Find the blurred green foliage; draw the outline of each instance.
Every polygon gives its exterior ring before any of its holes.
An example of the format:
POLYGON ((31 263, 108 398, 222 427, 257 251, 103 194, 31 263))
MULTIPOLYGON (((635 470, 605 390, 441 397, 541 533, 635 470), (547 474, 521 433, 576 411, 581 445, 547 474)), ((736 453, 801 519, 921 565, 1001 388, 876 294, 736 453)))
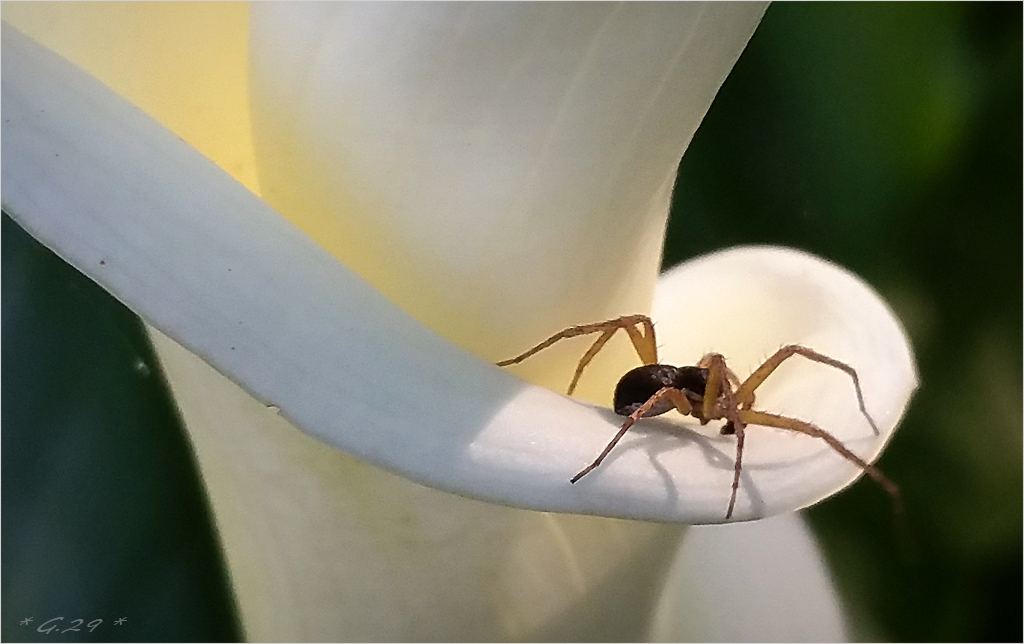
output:
MULTIPOLYGON (((923 385, 880 466, 904 489, 914 547, 912 557, 897 539, 885 495, 866 482, 810 510, 860 638, 926 641, 1021 639, 1016 590, 1022 568, 1022 419, 1021 330, 1022 114, 1022 4, 786 4, 772 5, 698 132, 683 162, 665 252, 665 266, 715 249, 746 243, 790 245, 827 257, 862 275, 885 295, 906 325, 916 351, 923 385)), ((7 641, 181 641, 238 639, 239 632, 195 466, 140 323, 97 287, 3 218, 2 515, 4 529, 2 638, 7 641), (35 626, 61 614, 66 620, 104 618, 95 632, 35 633, 35 626), (33 615, 31 628, 18 624, 33 615)))
POLYGON ((879 463, 904 490, 914 551, 909 554, 893 528, 887 498, 867 481, 808 512, 827 552, 860 638, 906 641, 1016 641, 1022 637, 1018 591, 1022 572, 1022 190, 1022 4, 781 3, 772 6, 719 94, 683 160, 666 245, 665 266, 721 247, 753 243, 795 246, 834 260, 864 277, 886 297, 908 329, 919 363, 921 387, 900 430, 879 463))
POLYGON ((2 220, 2 450, 2 641, 48 642, 115 641, 235 641, 240 636, 209 513, 189 446, 140 320, 90 280, 34 240, 5 214, 2 220))

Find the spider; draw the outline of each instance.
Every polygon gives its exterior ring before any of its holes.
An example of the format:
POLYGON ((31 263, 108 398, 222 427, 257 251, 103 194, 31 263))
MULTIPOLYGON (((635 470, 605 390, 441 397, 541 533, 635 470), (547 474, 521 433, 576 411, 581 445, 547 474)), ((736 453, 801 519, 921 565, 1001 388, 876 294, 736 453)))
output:
POLYGON ((584 369, 620 328, 627 333, 643 365, 628 371, 619 381, 614 392, 613 409, 618 414, 629 418, 594 461, 570 479, 573 484, 598 467, 631 427, 641 418, 660 415, 675 409, 685 416, 693 416, 703 425, 714 420, 726 420, 720 431, 722 435, 735 435, 737 440, 734 472, 726 519, 732 516, 739 486, 746 427, 751 424, 779 428, 818 438, 849 461, 857 465, 891 496, 898 514, 901 506, 899 488, 875 467, 855 454, 833 435, 811 423, 794 418, 752 409, 755 399, 755 390, 786 360, 795 355, 841 370, 851 376, 860 410, 877 436, 880 432, 866 409, 857 372, 847 364, 800 345, 787 345, 777 351, 742 381, 727 365, 724 357, 717 353, 708 353, 694 366, 677 367, 659 363, 653 322, 647 315, 635 314, 601 322, 570 327, 552 336, 520 355, 496 364, 503 367, 519 363, 563 339, 596 333, 600 334, 578 363, 566 395, 572 395, 584 369))

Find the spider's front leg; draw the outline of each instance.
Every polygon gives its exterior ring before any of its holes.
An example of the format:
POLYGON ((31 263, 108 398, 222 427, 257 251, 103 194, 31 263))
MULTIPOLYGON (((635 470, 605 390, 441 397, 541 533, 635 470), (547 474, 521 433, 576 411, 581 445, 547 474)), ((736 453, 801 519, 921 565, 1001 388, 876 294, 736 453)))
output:
POLYGON ((801 345, 788 345, 781 348, 753 372, 748 377, 737 389, 735 394, 738 405, 741 409, 750 409, 754 400, 754 391, 785 361, 796 354, 812 361, 827 365, 847 373, 852 379, 860 411, 864 415, 876 436, 881 434, 874 420, 867 411, 857 372, 850 365, 801 345))
POLYGON ((563 339, 596 333, 601 333, 585 354, 581 357, 567 391, 567 395, 572 395, 584 369, 611 338, 618 329, 625 330, 643 364, 657 364, 657 348, 653 323, 647 315, 636 314, 596 323, 570 327, 552 336, 520 355, 495 364, 503 367, 519 363, 548 347, 563 339))
POLYGON ((618 432, 611 440, 600 454, 593 462, 570 479, 570 483, 574 483, 590 472, 597 468, 633 425, 652 410, 664 398, 668 398, 679 412, 685 416, 691 414, 693 409, 691 403, 682 390, 674 387, 663 387, 656 392, 634 411, 629 416, 618 432))
POLYGON ((733 385, 739 382, 738 377, 728 368, 723 355, 712 353, 703 357, 699 363, 701 367, 708 369, 708 376, 701 410, 702 424, 711 420, 724 419, 728 422, 722 427, 721 433, 726 435, 735 434, 737 442, 734 464, 734 473, 726 515, 726 519, 730 519, 734 511, 742 469, 742 460, 745 441, 745 427, 747 423, 742 416, 738 403, 738 399, 733 390, 733 385))

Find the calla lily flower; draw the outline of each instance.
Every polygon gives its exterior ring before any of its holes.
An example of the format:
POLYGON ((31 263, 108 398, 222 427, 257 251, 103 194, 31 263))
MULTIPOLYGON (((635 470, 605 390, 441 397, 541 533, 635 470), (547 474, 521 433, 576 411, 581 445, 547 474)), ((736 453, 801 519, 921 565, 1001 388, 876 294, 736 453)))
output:
MULTIPOLYGON (((250 9, 250 65, 255 161, 239 166, 257 168, 261 200, 186 142, 82 71, 5 25, 3 35, 3 207, 25 228, 147 320, 192 438, 214 509, 247 633, 251 639, 581 639, 676 634, 673 620, 651 619, 680 531, 671 524, 723 522, 732 478, 733 439, 679 420, 652 420, 629 435, 601 468, 574 486, 567 479, 595 456, 622 423, 605 405, 616 377, 637 362, 624 338, 610 344, 581 381, 580 400, 560 395, 584 346, 567 342, 508 372, 493 366, 566 326, 649 310, 656 321, 662 361, 692 365, 705 351, 719 351, 742 376, 782 344, 802 343, 856 366, 878 436, 860 415, 848 376, 813 364, 789 363, 758 391, 758 407, 814 421, 867 460, 875 459, 899 421, 917 381, 907 341, 891 312, 866 284, 836 266, 793 250, 740 248, 693 260, 657 278, 675 166, 764 8, 756 5, 559 6, 348 4, 295 8, 261 5, 250 9)), ((850 484, 862 472, 819 441, 782 431, 750 429, 735 520, 755 519, 803 508, 850 484)), ((820 637, 843 637, 837 617, 820 637)))

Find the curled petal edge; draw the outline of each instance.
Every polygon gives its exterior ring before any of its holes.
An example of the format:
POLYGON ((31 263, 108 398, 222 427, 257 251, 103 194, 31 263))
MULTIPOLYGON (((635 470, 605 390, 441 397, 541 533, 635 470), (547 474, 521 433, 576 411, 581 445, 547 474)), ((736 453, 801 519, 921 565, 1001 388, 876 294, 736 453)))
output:
MULTIPOLYGON (((656 419, 629 436, 602 469, 577 486, 567 479, 593 458, 622 422, 613 413, 525 383, 462 350, 418 324, 193 148, 85 73, 3 25, 3 208, 24 228, 148 321, 306 432, 353 455, 430 486, 471 497, 531 509, 693 523, 722 522, 729 488, 720 484, 731 472, 731 438, 656 419)), ((752 441, 736 521, 796 509, 851 483, 859 473, 820 446, 780 469, 774 449, 763 451, 752 441), (780 496, 762 471, 788 470, 780 496)), ((888 404, 881 438, 859 439, 850 447, 870 458, 878 453, 905 407, 905 402, 888 404)), ((659 285, 675 292, 672 273, 659 285)))

